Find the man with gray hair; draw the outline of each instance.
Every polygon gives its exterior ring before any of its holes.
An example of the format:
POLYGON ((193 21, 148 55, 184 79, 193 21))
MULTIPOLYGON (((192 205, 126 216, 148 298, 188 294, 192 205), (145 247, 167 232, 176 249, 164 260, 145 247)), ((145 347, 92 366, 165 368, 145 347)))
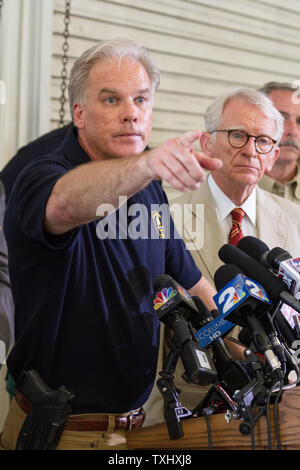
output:
MULTIPOLYGON (((266 171, 270 171, 279 154, 278 146, 283 132, 283 118, 270 99, 256 90, 238 87, 230 90, 215 99, 208 109, 205 115, 206 131, 201 135, 200 142, 204 154, 211 158, 219 158, 223 163, 221 169, 212 170, 207 179, 197 191, 190 191, 172 200, 171 207, 190 205, 190 220, 182 229, 183 238, 187 244, 197 265, 212 284, 215 272, 223 264, 218 257, 218 250, 226 243, 236 244, 244 235, 251 235, 264 241, 271 249, 277 246, 285 249, 294 256, 298 256, 300 252, 300 209, 298 205, 263 190, 257 186, 266 171), (194 227, 196 214, 195 208, 197 204, 203 204, 202 221, 204 228, 204 239, 202 247, 192 246, 194 234, 190 233, 188 227, 194 227)), ((200 388, 193 384, 188 385, 181 379, 182 365, 178 365, 175 384, 182 392, 180 396, 182 403, 191 408, 195 407, 205 395, 207 388, 200 388)), ((227 337, 225 340, 231 352, 238 356, 243 350, 233 342, 227 337)))
POLYGON ((30 162, 17 178, 8 203, 4 224, 9 253, 10 276, 15 305, 15 344, 7 361, 8 369, 18 386, 1 435, 1 446, 6 449, 56 448, 61 449, 126 449, 126 433, 128 429, 141 426, 144 420, 143 406, 152 391, 157 365, 160 323, 150 300, 154 278, 167 273, 192 294, 200 296, 210 309, 215 305, 212 299, 215 291, 198 269, 183 242, 175 233, 173 221, 162 214, 154 220, 152 209, 168 202, 158 180, 164 179, 178 190, 196 189, 205 178, 204 168, 213 170, 221 167, 221 162, 204 156, 192 148, 202 133, 197 130, 169 140, 156 149, 144 152, 151 134, 154 93, 159 83, 159 73, 147 50, 141 45, 125 38, 99 43, 87 51, 75 62, 70 74, 69 95, 74 126, 56 151, 30 162), (142 238, 137 231, 131 236, 136 207, 147 210, 148 217, 138 221, 143 225, 139 231, 150 235, 142 238), (62 413, 59 429, 53 430, 58 410, 62 413), (61 402, 53 401, 56 396, 64 398, 66 408, 60 409, 61 402))
POLYGON ((300 169, 299 165, 300 149, 300 108, 299 89, 291 83, 271 81, 267 83, 259 90, 268 96, 272 101, 274 105, 284 118, 284 132, 279 147, 280 151, 279 156, 271 170, 266 172, 259 184, 261 188, 292 201, 300 204, 300 169))

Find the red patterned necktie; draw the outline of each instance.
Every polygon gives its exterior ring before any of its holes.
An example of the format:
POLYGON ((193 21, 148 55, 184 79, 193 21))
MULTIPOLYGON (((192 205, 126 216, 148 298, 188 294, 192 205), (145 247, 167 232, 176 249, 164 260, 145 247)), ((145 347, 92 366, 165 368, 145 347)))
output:
POLYGON ((232 228, 229 235, 229 243, 236 245, 243 236, 242 230, 241 227, 242 220, 245 214, 244 210, 240 208, 236 208, 231 211, 232 218, 232 228))

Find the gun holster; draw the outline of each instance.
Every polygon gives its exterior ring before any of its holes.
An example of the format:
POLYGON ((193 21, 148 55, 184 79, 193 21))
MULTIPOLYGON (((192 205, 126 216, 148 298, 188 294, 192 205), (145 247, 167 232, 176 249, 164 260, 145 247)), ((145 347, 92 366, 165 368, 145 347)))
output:
POLYGON ((62 386, 57 390, 53 390, 46 385, 35 370, 24 371, 20 379, 17 384, 17 388, 27 399, 32 404, 32 408, 26 417, 18 437, 16 446, 16 450, 55 450, 66 422, 71 411, 71 406, 74 396, 73 392, 62 386))

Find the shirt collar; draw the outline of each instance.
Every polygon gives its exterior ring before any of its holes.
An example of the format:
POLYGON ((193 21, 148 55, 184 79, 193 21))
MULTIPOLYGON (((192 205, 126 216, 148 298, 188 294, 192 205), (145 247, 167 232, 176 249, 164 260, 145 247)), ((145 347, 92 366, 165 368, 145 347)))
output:
POLYGON ((291 180, 284 183, 281 183, 277 181, 273 178, 269 177, 268 175, 264 174, 264 181, 268 186, 266 187, 268 191, 272 192, 273 187, 276 185, 279 187, 284 187, 289 185, 291 186, 294 184, 299 185, 299 175, 300 167, 298 161, 296 167, 296 172, 295 176, 291 180))
MULTIPOLYGON (((236 206, 223 192, 216 183, 213 178, 211 174, 209 174, 208 179, 208 185, 217 208, 219 216, 221 222, 223 222, 226 218, 236 206)), ((242 208, 254 226, 256 226, 256 187, 251 193, 243 204, 237 207, 242 208)))
POLYGON ((78 130, 74 125, 68 132, 62 143, 63 148, 65 153, 70 160, 79 164, 92 161, 90 158, 79 143, 78 138, 78 130))

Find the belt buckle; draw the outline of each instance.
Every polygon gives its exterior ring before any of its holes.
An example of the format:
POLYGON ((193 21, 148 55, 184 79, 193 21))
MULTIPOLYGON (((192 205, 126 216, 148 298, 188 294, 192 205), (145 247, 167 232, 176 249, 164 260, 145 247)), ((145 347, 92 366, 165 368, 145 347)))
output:
POLYGON ((131 412, 128 417, 129 419, 129 425, 128 430, 131 430, 132 429, 133 421, 133 415, 131 412))

